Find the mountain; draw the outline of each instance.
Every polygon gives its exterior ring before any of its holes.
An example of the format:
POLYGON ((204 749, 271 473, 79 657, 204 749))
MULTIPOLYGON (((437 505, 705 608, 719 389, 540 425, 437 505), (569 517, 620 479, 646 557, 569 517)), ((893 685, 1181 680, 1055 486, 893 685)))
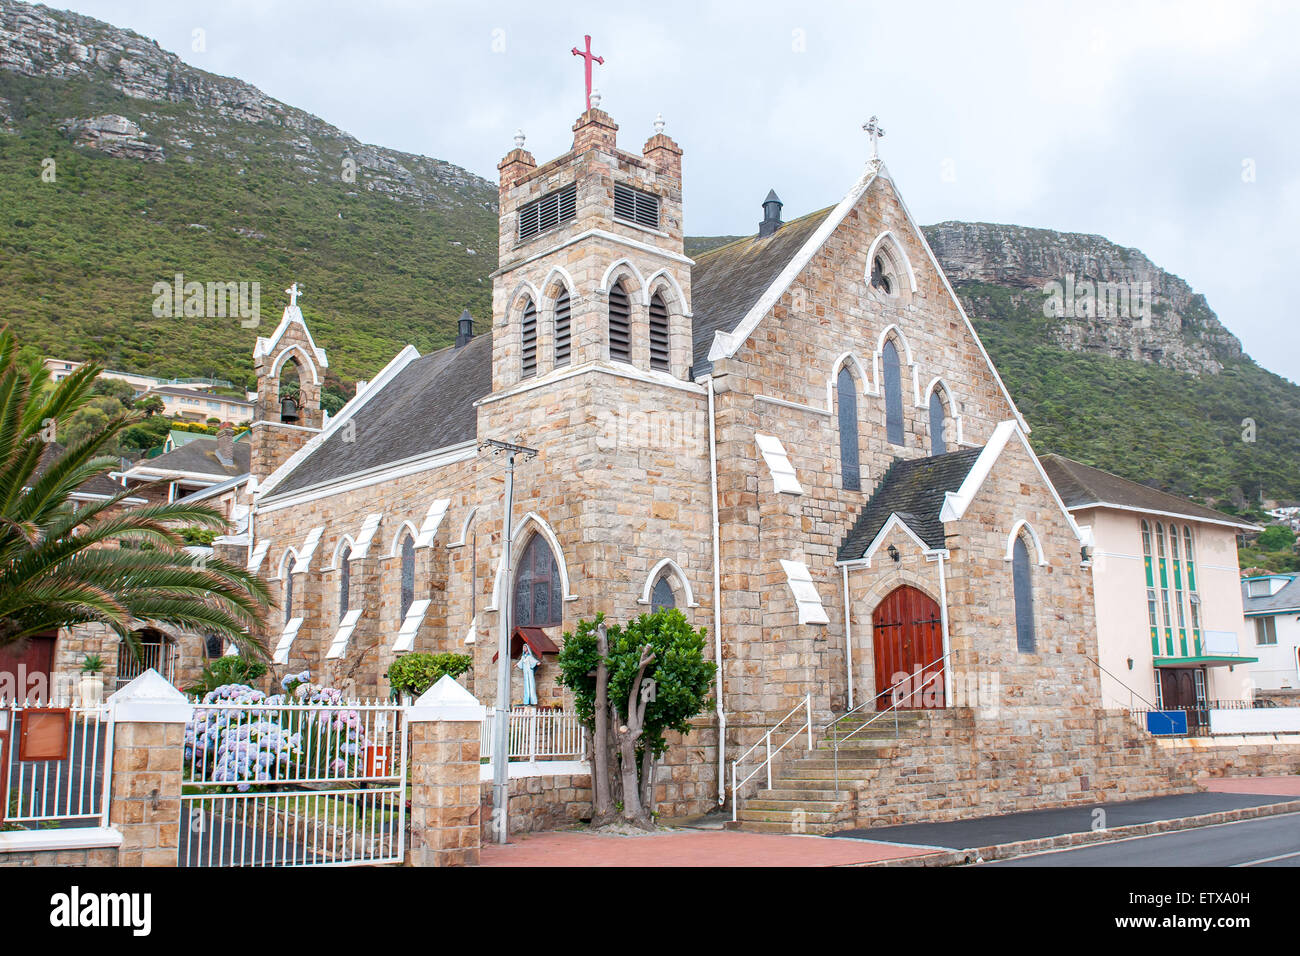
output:
POLYGON ((245 83, 192 68, 145 37, 77 14, 0 0, 0 315, 29 343, 54 356, 104 361, 111 367, 167 376, 217 373, 241 383, 249 378, 253 338, 269 329, 244 326, 239 318, 155 317, 155 282, 259 282, 261 323, 275 325, 285 298, 279 291, 296 279, 305 290, 304 303, 319 339, 330 344, 332 385, 373 374, 406 341, 424 351, 453 341, 457 316, 466 308, 485 322, 496 255, 496 185, 447 162, 366 145, 315 116, 276 101, 245 83))
MULTIPOLYGON (((296 279, 305 290, 304 309, 331 358, 326 397, 338 404, 408 341, 423 351, 451 343, 458 314, 468 307, 484 329, 490 308, 490 274, 496 265, 496 186, 450 163, 367 145, 314 116, 274 100, 248 84, 191 67, 147 38, 80 15, 0 0, 0 318, 45 354, 168 376, 211 375, 248 383, 253 338, 279 319, 283 287, 296 279), (179 272, 185 281, 260 283, 261 328, 246 327, 240 319, 155 316, 156 283, 171 283, 179 272)), ((1100 238, 1007 225, 943 222, 924 231, 1026 419, 1039 453, 1054 451, 1169 490, 1231 503, 1258 496, 1300 501, 1300 388, 1258 366, 1188 283, 1158 268, 1140 253, 1100 238), (1129 315, 1096 314, 1081 290, 1110 293, 1130 290, 1129 315), (1050 284, 1061 283, 1062 314, 1044 315, 1050 284), (1246 419, 1254 421, 1255 442, 1242 441, 1246 419)), ((687 238, 691 256, 736 237, 687 238)))

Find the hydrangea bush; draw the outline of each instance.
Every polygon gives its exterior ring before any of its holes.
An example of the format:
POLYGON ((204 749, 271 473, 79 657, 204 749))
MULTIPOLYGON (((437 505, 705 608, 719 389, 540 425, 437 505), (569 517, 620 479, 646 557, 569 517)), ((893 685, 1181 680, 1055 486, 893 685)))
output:
POLYGON ((344 699, 340 690, 311 683, 309 671, 283 678, 284 693, 269 696, 244 684, 226 684, 205 694, 186 728, 184 756, 190 779, 235 784, 240 792, 281 779, 349 777, 356 774, 367 741, 363 719, 358 711, 339 708, 344 699))

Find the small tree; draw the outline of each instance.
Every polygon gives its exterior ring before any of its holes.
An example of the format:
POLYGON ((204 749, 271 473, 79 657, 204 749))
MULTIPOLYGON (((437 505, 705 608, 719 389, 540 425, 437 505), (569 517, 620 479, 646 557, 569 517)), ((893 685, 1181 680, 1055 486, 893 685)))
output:
POLYGON ((607 627, 602 613, 593 621, 581 620, 574 633, 566 633, 559 658, 561 683, 574 693, 576 714, 590 732, 593 785, 593 825, 602 826, 620 817, 637 826, 652 828, 655 809, 654 780, 656 764, 668 748, 667 732, 690 733, 690 721, 708 706, 708 693, 717 665, 704 659, 705 629, 694 629, 677 609, 663 609, 636 618, 623 627, 607 627))

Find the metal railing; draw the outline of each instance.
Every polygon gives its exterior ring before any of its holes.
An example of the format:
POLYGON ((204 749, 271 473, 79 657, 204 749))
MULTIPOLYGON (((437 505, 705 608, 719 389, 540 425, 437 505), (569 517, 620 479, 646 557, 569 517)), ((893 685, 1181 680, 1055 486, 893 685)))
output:
POLYGON ((1212 735, 1210 712, 1214 710, 1249 710, 1275 708, 1277 703, 1268 700, 1212 699, 1193 706, 1155 707, 1130 709, 1129 713, 1141 729, 1156 736, 1174 736, 1199 737, 1212 735), (1185 714, 1185 723, 1181 726, 1173 715, 1179 713, 1185 714))
MULTIPOLYGON (((508 717, 508 760, 525 760, 531 762, 542 760, 577 760, 585 758, 586 730, 573 711, 551 711, 528 706, 513 708, 508 717)), ((489 711, 482 721, 480 733, 480 757, 489 761, 493 754, 493 726, 495 714, 489 711)))
POLYGON ((286 866, 400 863, 404 856, 408 737, 402 706, 388 702, 286 703, 267 701, 198 703, 186 728, 181 803, 179 866, 286 866))
POLYGON ((838 760, 840 743, 849 739, 873 724, 882 717, 892 713, 894 720, 894 737, 898 737, 898 710, 903 703, 923 691, 928 684, 945 673, 947 655, 945 654, 923 667, 920 672, 922 678, 918 686, 908 691, 907 695, 896 698, 885 711, 880 711, 851 731, 841 737, 837 728, 839 723, 888 694, 895 694, 900 686, 910 683, 917 678, 915 674, 905 676, 892 684, 869 700, 865 701, 829 722, 823 728, 823 734, 829 733, 832 739, 834 755, 834 769, 835 789, 839 791, 839 781, 838 760), (926 672, 936 664, 940 665, 938 670, 928 674, 926 672))
MULTIPOLYGON (((26 828, 107 826, 113 745, 113 720, 98 703, 73 701, 36 704, 0 701, 0 823, 26 828), (66 734, 61 759, 21 759, 24 725, 30 721, 35 734, 38 716, 57 724, 66 721, 66 734)), ((51 746, 56 742, 44 734, 44 746, 51 746)))
POLYGON ((807 694, 801 702, 771 728, 764 733, 763 737, 731 763, 732 822, 737 820, 738 788, 744 785, 762 770, 766 769, 768 790, 772 785, 772 761, 775 756, 802 733, 807 732, 807 751, 813 750, 812 733, 811 694, 807 694), (789 737, 773 750, 772 743, 772 736, 801 709, 805 712, 804 722, 792 732, 789 737), (736 779, 737 767, 761 745, 765 747, 765 759, 738 783, 736 779))
POLYGON ((151 669, 156 670, 170 682, 175 684, 176 653, 175 648, 169 641, 158 643, 141 643, 138 658, 127 643, 119 645, 118 670, 116 677, 116 689, 120 689, 137 677, 151 669))

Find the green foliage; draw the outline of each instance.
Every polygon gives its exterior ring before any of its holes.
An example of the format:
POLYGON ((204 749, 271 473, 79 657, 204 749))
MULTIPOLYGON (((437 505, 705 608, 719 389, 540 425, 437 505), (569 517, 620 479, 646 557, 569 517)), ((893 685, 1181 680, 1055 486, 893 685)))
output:
MULTIPOLYGON (((717 666, 704 658, 706 630, 692 628, 681 611, 673 608, 642 615, 622 626, 607 627, 609 698, 620 716, 626 720, 628 697, 638 669, 642 647, 649 645, 656 656, 645 672, 645 679, 653 682, 653 694, 646 707, 645 725, 639 749, 650 748, 655 757, 662 756, 667 747, 666 732, 689 733, 691 720, 708 707, 708 695, 717 666)), ((596 630, 604 615, 598 615, 595 621, 581 620, 574 632, 564 634, 564 646, 559 656, 560 683, 573 691, 577 716, 590 730, 594 725, 595 680, 593 672, 598 661, 596 630)))
POLYGON ((455 678, 469 669, 473 659, 468 655, 452 653, 431 654, 425 653, 410 653, 397 658, 390 666, 387 675, 393 692, 398 695, 409 694, 413 697, 418 697, 445 675, 455 678))
POLYGON ((1143 362, 1065 349, 1050 340, 1050 321, 1042 316, 1042 295, 990 284, 964 282, 957 290, 1004 382, 1033 430, 1032 440, 1038 454, 1054 452, 1175 494, 1212 500, 1214 507, 1266 497, 1287 500, 1300 500, 1300 387, 1258 366, 1248 358, 1224 357, 1221 373, 1194 375, 1143 362), (1246 434, 1245 419, 1255 421, 1255 435, 1246 434))
POLYGON ((219 532, 214 529, 198 527, 183 527, 178 532, 185 544, 195 546, 210 546, 219 532))
POLYGON ((95 654, 88 654, 83 660, 80 670, 82 674, 91 674, 102 673, 105 668, 105 663, 101 655, 95 654))
POLYGON ((1272 525, 1260 532, 1255 543, 1261 550, 1274 551, 1293 548, 1296 538, 1295 532, 1287 527, 1279 525, 1272 525))
POLYGON ((14 337, 7 328, 0 336, 0 568, 0 647, 46 631, 91 622, 105 624, 133 647, 137 640, 133 632, 142 621, 222 635, 253 655, 266 655, 264 643, 250 633, 261 624, 270 605, 269 588, 260 578, 219 559, 197 567, 174 529, 177 525, 226 529, 227 521, 215 510, 201 505, 159 504, 128 508, 121 501, 132 493, 125 489, 111 497, 76 507, 71 496, 89 480, 107 474, 118 462, 103 453, 134 420, 132 413, 112 418, 103 429, 49 455, 47 422, 60 429, 92 400, 92 386, 100 368, 90 363, 55 384, 42 367, 34 369, 21 361, 14 337))
POLYGON ((335 175, 301 170, 294 142, 304 134, 287 126, 239 122, 193 104, 132 100, 103 80, 35 78, 0 69, 0 97, 8 100, 16 132, 0 135, 0 314, 39 354, 100 362, 108 367, 168 377, 213 376, 247 384, 255 338, 274 327, 286 302, 281 290, 296 279, 307 292, 302 304, 316 340, 330 352, 334 400, 352 395, 351 381, 370 377, 409 342, 423 353, 452 343, 460 311, 467 307, 486 328, 497 249, 496 185, 432 160, 410 165, 413 184, 429 198, 395 198, 369 186, 364 166, 350 184, 337 175, 344 157, 355 157, 356 142, 316 127, 310 136, 322 167, 335 175), (152 314, 154 282, 172 281, 178 271, 187 281, 260 282, 260 326, 245 329, 238 318, 158 318, 152 314), (134 161, 74 146, 57 128, 61 119, 117 112, 138 123, 167 151, 164 163, 134 161), (43 183, 41 161, 55 159, 58 179, 43 183))
POLYGON ((187 693, 200 696, 227 685, 253 685, 267 673, 267 666, 263 662, 240 655, 229 654, 212 660, 203 669, 198 680, 184 689, 187 693))

